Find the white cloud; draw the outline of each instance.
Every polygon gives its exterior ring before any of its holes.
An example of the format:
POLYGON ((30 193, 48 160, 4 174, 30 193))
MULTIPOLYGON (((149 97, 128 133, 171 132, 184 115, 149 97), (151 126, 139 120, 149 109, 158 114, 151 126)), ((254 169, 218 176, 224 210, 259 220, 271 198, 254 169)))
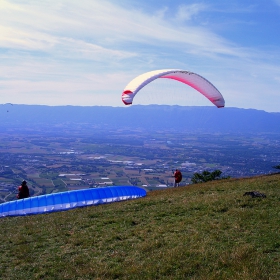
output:
POLYGON ((176 17, 176 19, 182 22, 190 20, 195 16, 206 9, 206 5, 205 5, 201 3, 194 3, 196 4, 187 5, 183 5, 179 6, 178 11, 176 17))
MULTIPOLYGON (((84 52, 100 54, 103 50, 106 56, 108 52, 108 47, 113 48, 112 52, 119 57, 131 57, 134 53, 123 51, 117 51, 113 44, 120 45, 131 42, 142 44, 158 45, 158 41, 171 43, 174 42, 178 49, 183 43, 185 49, 199 48, 198 51, 214 53, 221 53, 229 55, 238 55, 238 49, 233 47, 227 42, 210 31, 202 28, 190 26, 174 26, 169 22, 162 19, 162 16, 150 17, 150 15, 134 10, 129 11, 105 1, 93 1, 89 2, 84 0, 79 2, 69 1, 60 1, 61 5, 53 6, 41 7, 41 5, 26 5, 24 8, 19 5, 6 5, 9 13, 2 12, 0 15, 4 24, 1 26, 0 43, 2 47, 17 48, 36 50, 53 51, 60 47, 64 48, 68 51, 75 41, 79 48, 84 41, 83 48, 84 52), (7 15, 11 13, 15 15, 12 18, 7 15), (9 26, 6 28, 5 23, 9 26), (68 43, 69 47, 65 47, 68 43)), ((195 4, 188 6, 180 6, 177 18, 181 20, 189 19, 194 15, 205 8, 202 4, 195 4)), ((165 7, 162 12, 164 13, 165 7)))
POLYGON ((160 9, 155 12, 155 17, 160 19, 164 19, 165 16, 167 11, 168 11, 168 7, 164 6, 166 7, 164 7, 160 9))

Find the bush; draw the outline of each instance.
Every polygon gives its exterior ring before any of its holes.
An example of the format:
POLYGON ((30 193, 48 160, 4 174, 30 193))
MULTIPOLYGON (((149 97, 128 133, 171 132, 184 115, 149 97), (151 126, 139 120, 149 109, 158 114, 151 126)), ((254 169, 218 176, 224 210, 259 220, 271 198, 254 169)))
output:
POLYGON ((201 173, 194 173, 192 178, 191 179, 192 183, 197 184, 195 183, 200 183, 214 180, 221 179, 227 179, 230 177, 226 177, 220 178, 222 171, 218 170, 212 171, 214 172, 210 172, 206 170, 201 173))

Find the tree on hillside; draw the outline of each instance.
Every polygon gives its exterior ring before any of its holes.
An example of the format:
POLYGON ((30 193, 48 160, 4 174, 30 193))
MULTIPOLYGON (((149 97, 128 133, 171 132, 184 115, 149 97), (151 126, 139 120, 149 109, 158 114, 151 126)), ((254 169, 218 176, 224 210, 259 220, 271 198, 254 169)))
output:
POLYGON ((213 172, 210 172, 206 170, 201 173, 194 173, 192 178, 191 179, 192 183, 197 184, 195 183, 200 183, 214 180, 221 179, 227 179, 230 177, 226 177, 220 178, 222 171, 218 170, 214 170, 213 172))
POLYGON ((279 165, 273 166, 273 168, 278 169, 280 169, 280 163, 279 165))

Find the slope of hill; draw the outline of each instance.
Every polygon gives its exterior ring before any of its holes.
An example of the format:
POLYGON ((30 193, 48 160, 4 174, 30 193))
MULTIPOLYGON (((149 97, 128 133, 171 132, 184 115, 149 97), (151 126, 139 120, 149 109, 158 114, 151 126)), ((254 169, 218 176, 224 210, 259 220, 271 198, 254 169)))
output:
POLYGON ((149 192, 146 198, 136 200, 43 215, 0 219, 1 236, 0 279, 182 279, 243 279, 280 279, 280 231, 279 201, 280 173, 269 176, 224 180, 160 191, 149 192), (255 190, 266 194, 267 198, 252 198, 243 194, 255 190))
POLYGON ((29 126, 36 127, 38 124, 40 127, 57 124, 88 124, 92 127, 97 127, 107 129, 143 129, 152 131, 157 130, 181 131, 214 133, 218 132, 223 133, 280 133, 280 113, 270 113, 263 111, 251 109, 226 108, 218 109, 214 106, 204 107, 171 106, 163 105, 150 105, 146 106, 136 105, 128 107, 117 107, 95 106, 90 107, 68 106, 11 105, 0 105, 0 119, 1 117, 0 129, 11 128, 23 129, 29 126))

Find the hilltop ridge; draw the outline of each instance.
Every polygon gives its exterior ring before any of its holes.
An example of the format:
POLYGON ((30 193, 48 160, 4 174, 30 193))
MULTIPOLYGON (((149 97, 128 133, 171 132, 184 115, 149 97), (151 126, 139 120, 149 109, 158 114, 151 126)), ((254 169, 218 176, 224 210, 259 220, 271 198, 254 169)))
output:
POLYGON ((189 106, 149 105, 135 105, 127 107, 93 106, 55 106, 33 105, 6 105, 0 105, 0 117, 2 121, 0 125, 0 129, 15 128, 22 129, 30 124, 33 127, 37 125, 42 127, 47 125, 62 124, 68 125, 73 124, 88 124, 94 127, 106 129, 143 129, 151 131, 160 130, 212 133, 280 133, 280 113, 269 113, 264 111, 252 109, 226 108, 217 109, 215 106, 205 106, 201 107, 189 106))

